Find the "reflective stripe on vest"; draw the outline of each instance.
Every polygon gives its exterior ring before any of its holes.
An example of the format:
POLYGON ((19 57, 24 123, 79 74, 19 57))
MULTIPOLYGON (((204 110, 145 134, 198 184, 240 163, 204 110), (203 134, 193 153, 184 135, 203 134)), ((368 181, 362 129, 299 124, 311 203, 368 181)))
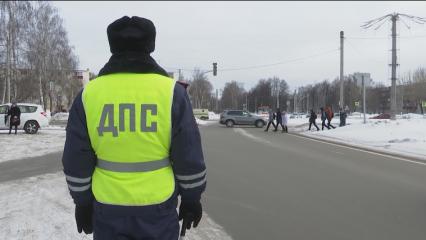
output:
POLYGON ((102 76, 90 81, 84 89, 82 98, 86 116, 87 127, 91 143, 98 159, 96 168, 92 177, 92 190, 97 201, 108 204, 128 206, 142 206, 162 203, 171 197, 175 189, 174 175, 170 164, 169 157, 171 137, 171 112, 174 87, 175 83, 173 79, 156 74, 117 73, 102 76))
POLYGON ((145 172, 157 170, 171 165, 170 164, 169 158, 164 158, 164 159, 147 162, 136 162, 128 163, 130 162, 125 163, 113 162, 100 159, 97 159, 97 167, 101 169, 117 172, 145 172))

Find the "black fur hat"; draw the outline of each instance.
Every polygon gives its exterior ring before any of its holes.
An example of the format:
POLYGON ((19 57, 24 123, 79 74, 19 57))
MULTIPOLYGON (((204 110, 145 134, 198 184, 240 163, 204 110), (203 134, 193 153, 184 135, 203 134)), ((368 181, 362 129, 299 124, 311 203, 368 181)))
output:
POLYGON ((156 30, 153 22, 147 19, 135 16, 131 17, 125 16, 110 24, 107 28, 107 32, 110 49, 111 53, 132 52, 141 52, 149 54, 153 52, 155 48, 155 44, 156 30))

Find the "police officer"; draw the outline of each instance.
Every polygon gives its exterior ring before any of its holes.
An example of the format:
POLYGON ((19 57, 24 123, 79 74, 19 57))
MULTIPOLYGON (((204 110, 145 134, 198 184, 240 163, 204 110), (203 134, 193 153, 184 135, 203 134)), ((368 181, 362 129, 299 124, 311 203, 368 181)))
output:
POLYGON ((75 215, 78 233, 93 234, 94 239, 104 240, 115 239, 144 239, 177 240, 179 233, 179 220, 183 220, 183 224, 187 229, 197 226, 202 216, 201 195, 206 186, 206 170, 203 157, 200 134, 193 115, 192 108, 184 85, 174 82, 149 54, 154 51, 156 31, 152 21, 142 18, 125 16, 108 25, 107 33, 112 55, 108 62, 101 70, 98 77, 88 83, 75 99, 70 110, 66 139, 62 162, 69 190, 76 206, 75 215), (178 194, 182 197, 178 214, 176 210, 178 194))

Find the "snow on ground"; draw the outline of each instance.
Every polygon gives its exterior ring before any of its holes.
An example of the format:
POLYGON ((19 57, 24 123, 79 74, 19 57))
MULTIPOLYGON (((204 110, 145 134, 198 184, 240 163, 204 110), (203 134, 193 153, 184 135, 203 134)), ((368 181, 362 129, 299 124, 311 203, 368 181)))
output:
POLYGON ((39 130, 38 134, 25 134, 23 130, 19 130, 17 135, 12 134, 8 136, 8 130, 0 130, 0 144, 1 148, 0 161, 1 162, 12 160, 16 160, 29 157, 40 156, 53 152, 62 151, 64 146, 65 140, 65 128, 61 127, 57 127, 51 126, 39 130))
MULTIPOLYGON (((86 239, 92 239, 92 235, 79 234, 76 228, 74 216, 74 205, 68 191, 63 173, 57 173, 55 174, 48 174, 0 184, 0 204, 1 208, 0 215, 0 233, 1 239, 16 240, 63 240, 86 239)), ((232 239, 224 231, 223 229, 212 220, 204 213, 203 218, 198 228, 187 231, 186 240, 203 240, 216 239, 225 240, 232 239)))
POLYGON ((65 112, 59 112, 55 114, 51 117, 51 120, 62 121, 67 121, 69 116, 69 113, 65 112))
POLYGON ((207 120, 203 120, 196 118, 196 122, 198 126, 199 125, 204 126, 213 124, 219 122, 216 120, 210 120, 212 119, 207 120))
POLYGON ((209 120, 219 120, 220 118, 220 114, 217 114, 213 112, 209 112, 209 120))
MULTIPOLYGON (((303 125, 304 131, 302 134, 317 138, 339 141, 353 145, 394 153, 426 159, 426 118, 418 114, 414 114, 398 115, 395 121, 384 119, 368 119, 371 115, 367 116, 367 124, 363 124, 363 117, 359 114, 355 114, 347 118, 348 125, 344 127, 338 127, 339 119, 335 118, 332 124, 337 127, 336 129, 319 131, 312 127, 311 132, 307 132, 308 125, 303 125)), ((321 122, 317 120, 317 124, 321 129, 321 122)))

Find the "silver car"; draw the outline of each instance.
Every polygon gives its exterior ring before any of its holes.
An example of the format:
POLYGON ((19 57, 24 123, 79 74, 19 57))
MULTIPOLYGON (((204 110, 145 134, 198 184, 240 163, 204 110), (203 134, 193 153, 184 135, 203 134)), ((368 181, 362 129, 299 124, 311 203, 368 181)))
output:
POLYGON ((253 125, 259 128, 262 128, 265 124, 265 120, 260 116, 255 115, 243 110, 225 110, 220 116, 220 124, 224 124, 228 127, 232 127, 235 125, 253 125))

